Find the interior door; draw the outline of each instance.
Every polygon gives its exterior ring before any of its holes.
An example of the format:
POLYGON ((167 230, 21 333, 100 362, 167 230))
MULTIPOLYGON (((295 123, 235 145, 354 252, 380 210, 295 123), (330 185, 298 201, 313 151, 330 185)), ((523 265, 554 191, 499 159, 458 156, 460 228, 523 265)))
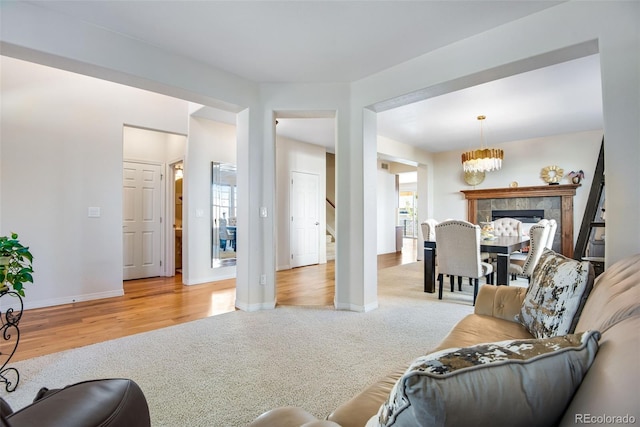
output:
POLYGON ((128 280, 149 277, 161 276, 161 213, 161 166, 148 164, 129 162, 124 162, 123 167, 123 279, 128 280))
POLYGON ((296 172, 292 172, 290 200, 291 222, 291 234, 290 238, 291 248, 291 268, 319 263, 319 206, 318 202, 319 184, 319 176, 315 174, 296 172))

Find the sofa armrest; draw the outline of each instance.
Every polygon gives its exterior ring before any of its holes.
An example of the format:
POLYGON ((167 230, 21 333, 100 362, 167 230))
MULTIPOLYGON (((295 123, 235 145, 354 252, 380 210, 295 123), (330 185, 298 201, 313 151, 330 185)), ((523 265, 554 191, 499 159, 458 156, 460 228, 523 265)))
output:
POLYGON ((486 285, 481 287, 476 300, 474 314, 489 316, 509 321, 516 322, 515 317, 520 311, 527 289, 527 288, 512 286, 500 286, 486 285))

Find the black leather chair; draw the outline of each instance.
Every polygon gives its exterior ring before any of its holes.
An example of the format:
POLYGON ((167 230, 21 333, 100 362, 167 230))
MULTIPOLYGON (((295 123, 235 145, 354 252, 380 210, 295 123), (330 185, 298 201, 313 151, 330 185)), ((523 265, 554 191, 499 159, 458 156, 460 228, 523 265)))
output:
POLYGON ((0 409, 2 413, 2 425, 13 427, 114 427, 118 426, 127 427, 150 427, 150 416, 147 401, 140 387, 133 381, 129 379, 99 379, 73 384, 61 389, 50 390, 42 389, 31 404, 17 411, 13 412, 7 402, 0 398, 0 409))

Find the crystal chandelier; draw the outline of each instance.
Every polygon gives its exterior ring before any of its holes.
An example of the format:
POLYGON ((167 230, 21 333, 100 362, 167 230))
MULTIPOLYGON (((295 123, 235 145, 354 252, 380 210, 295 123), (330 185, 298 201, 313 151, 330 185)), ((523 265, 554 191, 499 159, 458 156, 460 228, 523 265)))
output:
POLYGON ((503 155, 503 149, 485 148, 485 143, 483 127, 483 122, 487 116, 481 115, 476 118, 480 121, 480 129, 481 145, 480 149, 464 152, 462 155, 462 161, 464 172, 486 172, 500 169, 502 165, 503 155))

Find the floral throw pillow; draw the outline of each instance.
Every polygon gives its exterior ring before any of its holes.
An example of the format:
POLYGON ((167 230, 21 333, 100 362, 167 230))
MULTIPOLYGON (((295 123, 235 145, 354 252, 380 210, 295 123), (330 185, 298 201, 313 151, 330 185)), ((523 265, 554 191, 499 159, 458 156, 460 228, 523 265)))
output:
POLYGON ((367 427, 461 426, 468 425, 551 426, 557 424, 594 359, 598 349, 599 331, 588 331, 583 333, 545 339, 514 340, 477 345, 472 347, 444 350, 416 359, 394 386, 387 401, 382 405, 377 415, 369 420, 367 427))
POLYGON ((587 261, 582 262, 567 258, 546 248, 535 268, 517 320, 526 327, 535 338, 545 338, 573 333, 586 299, 593 286, 594 278, 593 266, 587 261))

